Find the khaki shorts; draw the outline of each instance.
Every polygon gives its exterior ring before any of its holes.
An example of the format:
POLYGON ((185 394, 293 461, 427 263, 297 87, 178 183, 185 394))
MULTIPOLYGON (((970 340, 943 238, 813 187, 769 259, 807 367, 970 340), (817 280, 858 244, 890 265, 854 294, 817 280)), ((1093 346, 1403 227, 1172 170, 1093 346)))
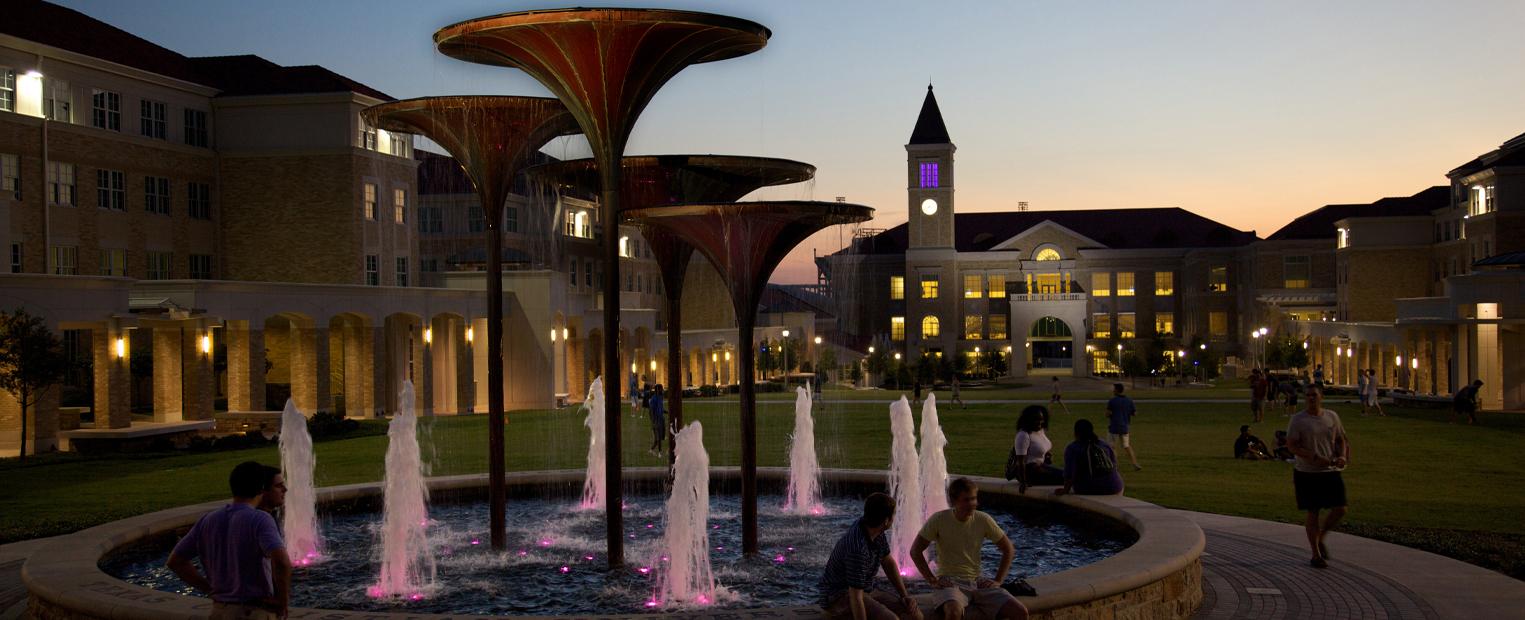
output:
POLYGON ((979 589, 959 587, 937 589, 929 597, 929 604, 934 611, 945 604, 954 603, 967 612, 972 609, 976 618, 997 618, 1001 609, 1009 603, 1019 603, 1015 597, 1001 587, 979 589))
POLYGON ((1113 446, 1123 448, 1129 448, 1130 446, 1129 434, 1126 433, 1122 434, 1109 434, 1110 439, 1113 446))
MULTIPOLYGON (((897 595, 881 590, 865 592, 864 601, 866 616, 871 620, 886 620, 907 616, 908 612, 897 595)), ((826 615, 831 618, 852 618, 852 613, 849 595, 844 593, 831 600, 825 608, 826 615)))
POLYGON ((260 606, 216 602, 214 600, 209 620, 279 620, 278 614, 260 606))

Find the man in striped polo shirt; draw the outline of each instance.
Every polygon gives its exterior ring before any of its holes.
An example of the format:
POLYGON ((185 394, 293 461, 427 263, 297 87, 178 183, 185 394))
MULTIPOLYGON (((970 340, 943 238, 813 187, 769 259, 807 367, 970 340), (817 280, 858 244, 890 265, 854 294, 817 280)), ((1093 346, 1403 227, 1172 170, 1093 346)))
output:
POLYGON ((899 572, 897 564, 891 555, 886 533, 892 521, 895 505, 894 499, 884 493, 874 493, 865 500, 862 517, 849 528, 837 542, 818 582, 821 593, 821 603, 829 617, 859 620, 896 620, 900 618, 922 620, 922 615, 911 597, 899 572), (882 569, 899 595, 874 589, 876 575, 882 569))

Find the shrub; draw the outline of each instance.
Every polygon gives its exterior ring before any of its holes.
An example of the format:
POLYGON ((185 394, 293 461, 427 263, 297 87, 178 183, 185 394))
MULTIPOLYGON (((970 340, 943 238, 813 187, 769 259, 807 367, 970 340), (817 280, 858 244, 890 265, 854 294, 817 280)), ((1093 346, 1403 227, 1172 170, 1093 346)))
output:
POLYGON ((343 435, 359 429, 359 423, 333 411, 319 411, 309 418, 307 422, 308 430, 314 440, 343 435))

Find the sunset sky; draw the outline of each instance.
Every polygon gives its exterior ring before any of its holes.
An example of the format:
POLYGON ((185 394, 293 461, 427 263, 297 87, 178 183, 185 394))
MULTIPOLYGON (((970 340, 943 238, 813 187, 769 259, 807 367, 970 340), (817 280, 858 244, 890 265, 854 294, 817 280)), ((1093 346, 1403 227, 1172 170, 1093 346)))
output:
MULTIPOLYGON (((760 191, 753 198, 833 200, 837 195, 878 209, 872 227, 887 228, 906 220, 905 145, 929 81, 933 83, 957 152, 956 208, 962 212, 1015 210, 1019 200, 1038 210, 1177 206, 1265 236, 1299 214, 1325 204, 1369 201, 1445 183, 1444 172, 1525 131, 1525 36, 1525 2, 995 2, 679 2, 636 4, 701 10, 754 19, 774 31, 768 47, 748 57, 688 68, 656 96, 635 129, 630 154, 691 152, 786 157, 816 164, 819 177, 812 184, 760 191)), ((541 86, 517 71, 464 64, 435 53, 430 36, 442 25, 494 13, 560 5, 472 0, 445 2, 408 1, 54 0, 186 55, 258 54, 281 64, 320 64, 399 98, 445 94, 547 94, 541 86)), ((851 232, 831 230, 801 245, 774 277, 775 282, 814 281, 811 251, 834 252, 851 232)), ((557 156, 583 156, 587 149, 571 141, 545 149, 557 156)))

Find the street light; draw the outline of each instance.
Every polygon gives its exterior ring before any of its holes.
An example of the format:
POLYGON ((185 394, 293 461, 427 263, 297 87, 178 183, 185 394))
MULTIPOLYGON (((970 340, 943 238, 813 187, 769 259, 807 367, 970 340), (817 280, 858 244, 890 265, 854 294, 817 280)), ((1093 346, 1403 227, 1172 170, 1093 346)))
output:
POLYGON ((870 354, 874 354, 876 349, 874 349, 876 348, 872 345, 868 347, 868 353, 870 354))
POLYGON ((818 336, 817 335, 814 339, 814 344, 819 345, 823 343, 822 337, 818 336))

